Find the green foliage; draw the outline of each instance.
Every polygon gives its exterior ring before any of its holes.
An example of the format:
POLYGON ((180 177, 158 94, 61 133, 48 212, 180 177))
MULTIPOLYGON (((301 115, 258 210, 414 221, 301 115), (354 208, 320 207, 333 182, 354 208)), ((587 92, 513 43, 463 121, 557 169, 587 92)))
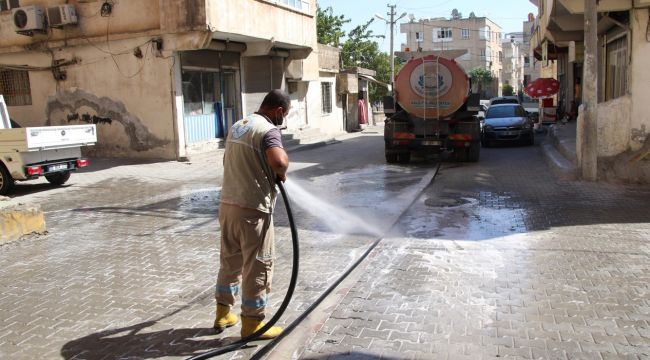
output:
POLYGON ((514 89, 511 85, 507 84, 504 84, 502 87, 502 92, 503 96, 513 96, 514 94, 514 89))
MULTIPOLYGON (((323 11, 319 6, 317 9, 317 22, 318 42, 341 48, 341 64, 343 68, 356 67, 360 67, 377 71, 376 79, 387 84, 390 83, 390 54, 380 51, 378 43, 376 41, 377 38, 385 38, 381 35, 376 35, 368 28, 374 20, 373 17, 363 25, 358 25, 346 34, 342 29, 343 25, 351 21, 343 15, 335 15, 333 9, 329 7, 323 11), (340 40, 345 37, 345 41, 340 40)), ((375 101, 380 99, 388 93, 386 87, 370 84, 369 97, 370 101, 375 101)), ((399 59, 396 59, 395 66, 395 72, 396 74, 401 66, 399 59)))
POLYGON ((477 91, 481 96, 485 95, 482 90, 483 86, 492 82, 493 78, 491 72, 485 68, 478 67, 471 70, 469 74, 471 79, 473 83, 477 85, 477 91))
POLYGON ((347 34, 342 29, 344 24, 349 23, 351 19, 346 19, 344 15, 334 15, 332 7, 329 7, 323 10, 317 4, 317 33, 318 43, 324 44, 336 47, 340 46, 341 38, 347 34))

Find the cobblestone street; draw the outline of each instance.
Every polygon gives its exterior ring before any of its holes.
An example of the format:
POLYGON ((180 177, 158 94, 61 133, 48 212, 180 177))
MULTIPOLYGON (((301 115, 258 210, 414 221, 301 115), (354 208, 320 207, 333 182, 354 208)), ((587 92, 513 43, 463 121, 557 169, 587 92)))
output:
MULTIPOLYGON (((356 273, 356 280, 336 291, 336 304, 320 311, 328 316, 317 326, 283 341, 270 358, 320 358, 470 359, 503 357, 575 359, 649 359, 650 351, 650 189, 556 180, 549 172, 538 147, 501 147, 484 150, 479 164, 444 164, 434 182, 435 163, 417 163, 406 166, 385 166, 381 129, 373 129, 329 146, 292 153, 290 179, 387 235, 356 273)), ((238 339, 238 325, 217 336, 211 328, 214 314, 213 286, 218 266, 218 207, 221 159, 218 152, 196 157, 189 163, 114 164, 98 160, 88 172, 73 175, 70 186, 56 190, 39 183, 19 186, 17 192, 26 201, 40 202, 45 210, 49 234, 31 237, 0 247, 0 357, 15 359, 117 359, 184 358, 238 339)), ((282 324, 297 318, 377 237, 360 231, 343 231, 327 227, 322 220, 295 206, 301 242, 301 271, 296 293, 282 324)), ((286 289, 290 269, 291 247, 285 210, 280 206, 276 215, 277 260, 270 312, 276 309, 286 289)), ((249 358, 256 349, 252 347, 224 356, 231 359, 249 358)))

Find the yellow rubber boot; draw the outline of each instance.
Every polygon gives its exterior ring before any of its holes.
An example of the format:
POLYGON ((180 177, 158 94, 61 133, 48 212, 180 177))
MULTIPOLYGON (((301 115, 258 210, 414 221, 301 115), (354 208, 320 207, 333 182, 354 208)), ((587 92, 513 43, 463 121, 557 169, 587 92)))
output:
MULTIPOLYGON (((265 325, 262 321, 254 318, 249 318, 242 316, 241 318, 242 322, 241 335, 242 338, 246 337, 254 333, 265 325)), ((283 329, 281 327, 273 326, 258 338, 261 339, 272 339, 278 336, 282 333, 283 329)))
POLYGON ((226 305, 217 304, 216 313, 216 317, 213 328, 220 333, 226 328, 236 325, 238 322, 238 317, 230 311, 230 307, 226 305))

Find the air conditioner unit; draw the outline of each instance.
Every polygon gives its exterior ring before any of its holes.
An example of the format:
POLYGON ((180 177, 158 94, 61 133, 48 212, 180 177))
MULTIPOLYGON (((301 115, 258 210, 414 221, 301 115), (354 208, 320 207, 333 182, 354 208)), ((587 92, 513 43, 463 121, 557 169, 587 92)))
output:
POLYGON ((65 25, 77 24, 78 19, 74 5, 70 4, 65 4, 52 7, 48 7, 47 14, 49 25, 51 27, 62 27, 65 25))
POLYGON ((31 35, 35 31, 43 31, 45 28, 45 16, 43 7, 36 5, 31 5, 12 9, 12 15, 15 31, 18 33, 31 35))

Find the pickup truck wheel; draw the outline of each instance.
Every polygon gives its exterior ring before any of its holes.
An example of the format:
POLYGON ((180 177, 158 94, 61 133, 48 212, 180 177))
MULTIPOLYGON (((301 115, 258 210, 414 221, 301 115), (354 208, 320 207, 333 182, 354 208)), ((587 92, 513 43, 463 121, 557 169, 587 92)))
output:
POLYGON ((6 168, 0 163, 0 195, 5 195, 10 192, 14 185, 14 180, 6 168))
POLYGON ((65 184, 69 179, 71 174, 69 173, 71 172, 59 172, 61 173, 56 173, 48 175, 45 175, 46 180, 53 185, 58 186, 65 184))

